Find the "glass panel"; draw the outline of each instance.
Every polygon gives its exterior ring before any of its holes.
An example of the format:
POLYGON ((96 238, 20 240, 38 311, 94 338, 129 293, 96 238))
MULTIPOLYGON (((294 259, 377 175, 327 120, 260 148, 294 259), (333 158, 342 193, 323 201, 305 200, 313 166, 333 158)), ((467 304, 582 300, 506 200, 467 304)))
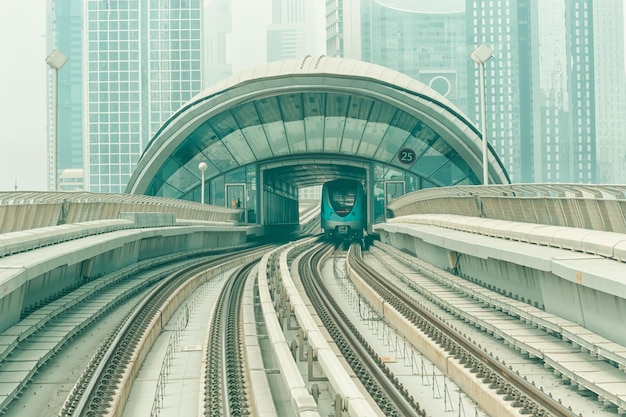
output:
POLYGON ((341 144, 341 153, 346 154, 354 155, 356 154, 366 125, 366 121, 352 118, 348 118, 345 123, 345 127, 343 137, 341 144))
POLYGON ((250 147, 257 160, 260 160, 270 158, 272 154, 269 144, 267 140, 265 132, 261 126, 253 126, 242 129, 242 131, 245 136, 250 147))
POLYGON ((305 126, 305 132, 308 152, 313 152, 315 153, 323 151, 323 128, 324 116, 317 116, 315 117, 307 117, 304 124, 305 126))
POLYGON ((433 157, 433 160, 431 161, 435 168, 433 172, 431 172, 429 176, 432 181, 445 186, 453 184, 452 183, 450 167, 451 168, 450 160, 446 157, 433 157), (437 166, 437 162, 439 165, 437 166))
POLYGON ((281 156, 289 154, 289 148, 287 142, 283 124, 282 121, 278 121, 269 124, 265 124, 264 128, 274 156, 281 156))
POLYGON ((394 159, 398 160, 396 157, 399 149, 403 147, 404 144, 409 136, 409 133, 394 126, 389 126, 388 130, 387 130, 375 155, 375 159, 381 161, 391 163, 394 159))
POLYGON ((367 158, 372 158, 382 140, 382 139, 386 132, 388 125, 383 123, 371 122, 367 122, 358 150, 358 155, 367 158))
POLYGON ((257 222, 257 196, 256 181, 257 177, 256 172, 256 166, 248 166, 246 169, 246 191, 247 189, 246 203, 247 213, 246 211, 247 222, 253 224, 257 222))
POLYGON ((348 111, 348 107, 350 100, 350 96, 346 95, 334 94, 326 94, 326 98, 325 109, 326 107, 325 115, 328 117, 345 117, 348 111))
POLYGON ((419 175, 426 178, 430 178, 433 173, 446 162, 447 158, 444 157, 438 154, 431 148, 427 153, 420 158, 416 164, 412 167, 411 171, 415 172, 419 175))
POLYGON ((207 149, 205 153, 207 154, 209 160, 222 172, 228 171, 238 166, 236 162, 228 150, 224 146, 221 142, 217 142, 212 146, 207 149))
POLYGON ((218 139, 216 132, 211 128, 210 120, 203 123, 190 134, 185 140, 185 142, 193 143, 197 148, 202 150, 208 147, 218 139))
POLYGON ((355 119, 364 120, 368 120, 369 118, 370 112, 374 102, 371 100, 361 97, 356 96, 352 96, 349 104, 347 116, 355 119))
POLYGON ((385 193, 385 205, 392 203, 395 200, 405 194, 405 185, 404 181, 388 181, 384 183, 385 193))
POLYGON ((170 186, 179 190, 183 193, 198 185, 200 181, 199 180, 198 175, 200 175, 200 172, 196 165, 195 173, 190 172, 186 167, 182 167, 172 174, 166 181, 170 186))
MULTIPOLYGON (((280 96, 278 99, 283 122, 287 122, 302 121, 304 116, 303 111, 303 94, 290 94, 292 95, 280 96)), ((304 96, 308 95, 305 92, 304 96)))
POLYGON ((168 181, 171 176, 181 167, 180 163, 172 158, 168 158, 165 162, 160 168, 156 175, 165 181, 168 181))
POLYGON ((324 147, 322 151, 332 153, 338 153, 344 128, 345 118, 341 117, 326 117, 324 125, 324 147))
POLYGON ((307 148, 306 148, 304 128, 304 122, 301 120, 286 122, 284 126, 287 137, 288 142, 292 153, 305 153, 307 148))
POLYGON ((304 118, 314 117, 318 117, 324 115, 325 109, 325 94, 321 93, 305 93, 302 100, 303 104, 304 118))
POLYGON ((248 127, 261 125, 261 122, 256 108, 253 103, 246 103, 238 107, 231 109, 231 113, 237 124, 240 128, 244 129, 248 127))
POLYGON ((164 183, 162 187, 161 188, 160 195, 167 198, 177 198, 182 194, 180 190, 174 187, 167 183, 164 183))
MULTIPOLYGON (((162 187, 164 183, 161 179, 156 176, 152 179, 152 180, 146 191, 146 195, 155 196, 162 196, 162 187)), ((92 184, 96 182, 95 181, 92 177, 92 184)))
POLYGON ((379 147, 387 131, 396 111, 395 108, 385 103, 378 102, 374 102, 368 117, 368 122, 365 129, 360 147, 358 151, 359 155, 371 158, 379 147))
POLYGON ((209 123, 215 133, 219 138, 223 138, 237 130, 240 130, 235 120, 229 112, 224 112, 216 115, 209 120, 209 123))
POLYGON ((280 113, 280 106, 276 97, 269 97, 267 98, 255 101, 254 103, 261 121, 261 123, 266 124, 284 120, 283 119, 280 113))
POLYGON ((221 173, 221 172, 212 162, 207 156, 202 153, 198 152, 194 156, 185 166, 189 172, 196 176, 196 180, 200 183, 201 173, 198 167, 201 162, 205 162, 207 164, 207 168, 205 172, 205 178, 210 178, 221 173))
POLYGON ((243 135, 241 131, 238 130, 236 131, 221 140, 224 145, 231 153, 236 160, 239 165, 243 165, 254 162, 255 158, 250 148, 247 143, 246 139, 243 135))
POLYGON ((242 183, 234 184, 227 183, 225 186, 226 201, 229 205, 230 208, 239 209, 243 210, 239 219, 240 222, 246 222, 246 197, 246 185, 242 183))
POLYGON ((224 177, 220 176, 211 181, 210 188, 209 186, 210 192, 210 196, 211 196, 210 200, 211 204, 225 206, 226 204, 225 196, 224 177))
POLYGON ((461 156, 458 155, 452 159, 449 164, 450 166, 450 185, 455 185, 459 183, 464 181, 469 178, 473 175, 469 167, 466 162, 461 156))

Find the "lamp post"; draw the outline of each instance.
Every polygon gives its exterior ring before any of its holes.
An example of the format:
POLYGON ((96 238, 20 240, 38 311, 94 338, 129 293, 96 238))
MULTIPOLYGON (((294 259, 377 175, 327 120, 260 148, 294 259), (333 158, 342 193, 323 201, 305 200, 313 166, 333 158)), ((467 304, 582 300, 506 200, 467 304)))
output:
POLYGON ((204 204, 205 196, 205 172, 207 168, 207 164, 204 162, 200 162, 198 166, 198 168, 201 172, 201 204, 204 204))
POLYGON ((485 63, 493 57, 493 53, 491 49, 484 44, 480 44, 470 55, 471 59, 479 66, 480 92, 481 121, 482 135, 483 184, 488 186, 488 172, 487 149, 488 149, 487 142, 486 107, 485 68, 485 63))
POLYGON ((58 174, 57 171, 57 161, 58 155, 57 151, 58 121, 58 72, 68 59, 65 55, 58 50, 54 49, 46 58, 46 63, 53 69, 54 73, 52 84, 52 115, 51 120, 54 125, 50 132, 49 150, 48 151, 50 155, 49 164, 49 184, 48 188, 52 191, 56 191, 58 186, 57 181, 58 174))

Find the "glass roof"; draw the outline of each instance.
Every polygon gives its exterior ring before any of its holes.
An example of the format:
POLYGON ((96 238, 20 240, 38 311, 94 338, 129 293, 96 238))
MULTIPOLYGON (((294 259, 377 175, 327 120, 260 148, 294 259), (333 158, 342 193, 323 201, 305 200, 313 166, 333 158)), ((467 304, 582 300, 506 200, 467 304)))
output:
MULTIPOLYGON (((428 88, 413 80, 403 80, 403 88, 384 81, 394 75, 368 64, 366 72, 376 71, 382 79, 375 82, 354 70, 350 77, 325 74, 295 79, 284 67, 280 67, 285 76, 266 78, 272 69, 243 83, 239 78, 225 83, 229 87, 217 86, 193 100, 170 119, 152 140, 141 159, 126 191, 177 198, 200 186, 199 162, 207 162, 205 176, 207 180, 251 164, 289 158, 311 159, 317 155, 320 167, 325 159, 342 158, 377 161, 412 173, 435 185, 480 184, 480 138, 475 128, 449 103, 432 91, 425 91, 438 100, 429 100, 429 94, 407 92, 406 83, 416 83, 420 89, 428 88)), ((491 150, 491 175, 495 183, 509 182, 506 173, 491 150)), ((320 183, 320 179, 307 175, 294 175, 290 182, 299 187, 320 183)), ((347 60, 324 58, 325 62, 343 66, 347 60)), ((319 172, 315 170, 300 169, 301 172, 319 172)))

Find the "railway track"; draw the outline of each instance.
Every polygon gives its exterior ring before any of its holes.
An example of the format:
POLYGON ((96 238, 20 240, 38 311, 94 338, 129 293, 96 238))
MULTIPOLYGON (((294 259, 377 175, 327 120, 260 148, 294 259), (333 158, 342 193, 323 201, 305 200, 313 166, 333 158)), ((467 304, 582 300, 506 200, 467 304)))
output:
POLYGON ((241 302, 246 281, 256 262, 247 265, 227 281, 221 292, 214 310, 210 334, 208 340, 207 363, 204 389, 205 395, 205 415, 218 417, 223 416, 244 416, 250 414, 248 405, 246 376, 243 350, 242 323, 242 311, 241 302))
POLYGON ((396 378, 392 374, 380 358, 341 310, 327 289, 323 286, 320 269, 326 255, 329 250, 329 246, 323 246, 319 250, 310 252, 300 265, 300 272, 306 292, 326 328, 335 341, 341 352, 370 394, 386 416, 426 416, 426 413, 396 378))
POLYGON ((97 416, 113 412, 110 410, 122 409, 133 381, 134 375, 138 370, 130 366, 133 362, 140 364, 152 345, 145 340, 151 337, 150 332, 160 332, 163 311, 174 294, 187 286, 197 286, 202 279, 197 277, 209 268, 223 268, 230 263, 236 263, 248 257, 258 257, 266 249, 253 249, 235 254, 199 261, 168 276, 156 285, 150 292, 136 307, 127 319, 110 338, 109 342, 96 355, 68 397, 60 416, 97 416))
POLYGON ((107 316, 115 309, 145 291, 169 273, 188 264, 189 260, 178 261, 170 256, 142 262, 112 274, 98 278, 72 291, 68 291, 55 300, 28 315, 19 323, 2 334, 3 343, 0 347, 0 376, 9 395, 5 397, 0 405, 0 413, 9 413, 12 403, 29 384, 32 378, 57 355, 62 352, 65 346, 107 316), (10 372, 17 363, 26 372, 18 373, 10 372), (39 352, 33 361, 33 346, 38 346, 39 352))
POLYGON ((482 377, 487 384, 512 402, 514 406, 518 407, 525 413, 542 416, 569 417, 577 417, 577 414, 497 360, 448 325, 435 315, 418 304, 401 289, 393 285, 378 272, 363 260, 358 247, 353 247, 348 258, 348 262, 355 273, 359 276, 389 305, 399 312, 418 329, 435 341, 453 357, 461 362, 466 367, 482 377))
MULTIPOLYGON (((200 271, 230 263, 229 269, 241 263, 244 256, 241 251, 232 257, 214 258, 191 265, 175 273, 168 270, 166 278, 159 278, 156 285, 142 284, 146 288, 151 286, 150 293, 118 327, 106 344, 107 348, 97 353, 67 400, 60 416, 97 416, 120 411, 133 383, 134 364, 141 364, 150 346, 145 340, 153 338, 169 317, 164 316, 165 306, 182 287, 198 287, 200 271)), ((357 329, 326 287, 320 271, 332 248, 324 246, 303 256, 305 249, 283 250, 284 256, 274 255, 268 276, 285 276, 282 263, 289 264, 298 259, 298 272, 307 295, 341 353, 381 411, 387 416, 426 416, 426 411, 400 382, 402 378, 397 378, 381 359, 381 355, 357 329)), ((351 268, 376 290, 387 309, 391 306, 402 313, 414 327, 436 341, 449 357, 462 363, 469 372, 476 375, 523 412, 538 416, 573 417, 578 415, 497 360, 474 342, 468 342, 452 327, 438 316, 420 306, 402 290, 390 285, 391 279, 378 277, 379 273, 358 256, 357 248, 352 248, 347 259, 351 268)), ((246 416, 255 410, 245 358, 246 354, 242 339, 241 299, 246 281, 255 262, 251 258, 246 268, 241 268, 237 274, 223 283, 212 314, 210 333, 206 337, 207 344, 201 391, 205 392, 201 400, 205 416, 246 416)), ((285 331, 289 331, 293 304, 286 294, 293 294, 279 284, 269 283, 274 299, 272 303, 280 320, 288 319, 285 331)), ((335 396, 335 413, 349 415, 342 402, 344 397, 335 396)), ((300 356, 317 355, 313 340, 305 342, 310 350, 301 351, 300 356)), ((321 384, 307 385, 308 395, 318 398, 321 384)), ((323 370, 330 381, 334 368, 315 366, 316 374, 323 370)), ((264 248, 244 255, 259 259, 268 249, 264 248)), ((302 402, 300 410, 317 408, 310 402, 302 402)), ((284 344, 294 349, 293 332, 291 342, 284 344)), ((328 389, 328 393, 334 396, 334 390, 328 389)))

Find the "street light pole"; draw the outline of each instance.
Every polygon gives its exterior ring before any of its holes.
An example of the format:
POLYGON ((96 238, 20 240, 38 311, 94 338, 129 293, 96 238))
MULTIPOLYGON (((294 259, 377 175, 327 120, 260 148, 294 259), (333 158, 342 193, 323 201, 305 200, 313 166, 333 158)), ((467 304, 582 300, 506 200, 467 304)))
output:
POLYGON ((484 44, 480 44, 470 55, 471 59, 479 66, 480 98, 481 119, 482 137, 482 153, 483 175, 483 184, 488 186, 488 150, 486 112, 486 98, 485 75, 485 63, 490 60, 493 56, 492 50, 484 44))
POLYGON ((198 166, 198 167, 201 172, 201 204, 204 204, 205 198, 205 172, 207 168, 207 164, 204 162, 200 162, 198 166))
POLYGON ((56 191, 58 187, 58 174, 57 170, 58 148, 57 144, 58 140, 58 72, 66 62, 68 58, 62 53, 55 49, 46 57, 46 62, 53 70, 54 74, 52 84, 52 115, 51 119, 54 126, 50 131, 49 150, 49 183, 48 187, 50 191, 56 191))

